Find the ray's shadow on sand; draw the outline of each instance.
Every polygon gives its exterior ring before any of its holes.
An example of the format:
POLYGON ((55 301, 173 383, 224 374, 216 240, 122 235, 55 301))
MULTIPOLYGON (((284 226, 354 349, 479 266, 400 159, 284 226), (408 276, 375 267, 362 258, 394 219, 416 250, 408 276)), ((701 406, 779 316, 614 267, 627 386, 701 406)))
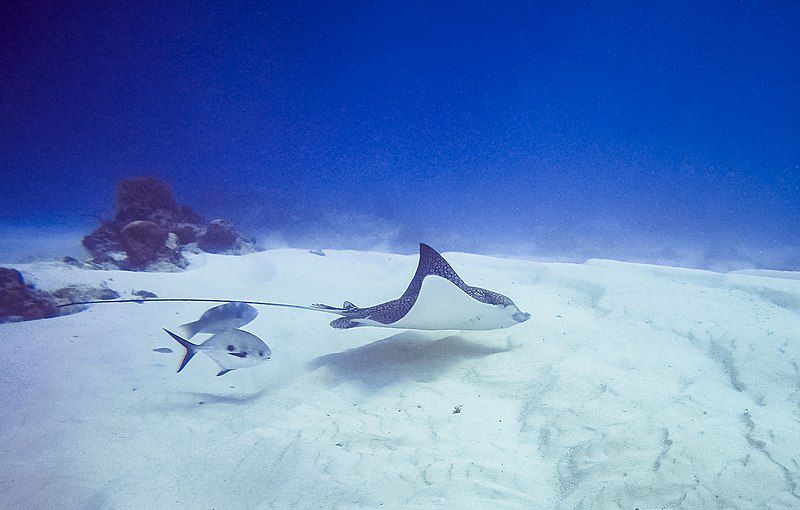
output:
POLYGON ((335 383, 354 382, 369 390, 375 390, 406 381, 428 382, 437 379, 462 360, 481 358, 511 350, 509 346, 491 347, 472 342, 456 335, 434 340, 417 333, 408 331, 385 338, 366 345, 340 352, 321 356, 311 361, 310 369, 315 370, 325 366, 335 383))
POLYGON ((197 399, 204 404, 245 404, 254 402, 260 399, 263 395, 267 393, 267 389, 252 393, 246 393, 238 395, 233 395, 217 394, 205 392, 182 392, 182 393, 191 397, 192 401, 190 407, 193 407, 198 403, 194 400, 197 399))

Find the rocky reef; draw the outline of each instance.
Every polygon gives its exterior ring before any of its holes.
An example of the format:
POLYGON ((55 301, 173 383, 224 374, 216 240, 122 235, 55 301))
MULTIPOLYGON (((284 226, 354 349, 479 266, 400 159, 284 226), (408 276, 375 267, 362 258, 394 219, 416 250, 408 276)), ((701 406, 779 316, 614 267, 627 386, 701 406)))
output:
POLYGON ((97 287, 85 286, 72 286, 63 288, 50 292, 40 290, 25 281, 22 274, 17 270, 12 268, 0 267, 0 323, 22 321, 47 318, 70 314, 81 310, 86 307, 78 306, 60 307, 58 306, 76 302, 95 300, 107 300, 120 298, 120 294, 110 288, 104 283, 97 287))
POLYGON ((49 294, 36 289, 32 286, 26 284, 20 272, 14 269, 2 267, 0 271, 0 322, 9 322, 45 318, 60 315, 55 302, 49 294))
POLYGON ((239 255, 255 251, 254 242, 243 237, 230 222, 219 219, 206 223, 203 218, 189 207, 176 202, 172 188, 166 181, 153 177, 137 177, 120 181, 117 191, 116 213, 113 219, 105 221, 93 232, 83 238, 82 244, 92 255, 90 266, 105 269, 120 269, 136 271, 178 271, 188 267, 183 251, 201 251, 219 254, 239 255))

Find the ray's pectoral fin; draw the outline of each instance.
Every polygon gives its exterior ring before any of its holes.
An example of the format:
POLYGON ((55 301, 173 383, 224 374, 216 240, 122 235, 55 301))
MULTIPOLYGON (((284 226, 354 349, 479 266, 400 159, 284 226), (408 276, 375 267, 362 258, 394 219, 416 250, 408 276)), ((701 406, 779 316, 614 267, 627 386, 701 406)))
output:
POLYGON ((336 329, 350 329, 356 327, 360 327, 364 325, 357 322, 354 322, 351 318, 347 317, 342 317, 331 321, 330 326, 336 329))

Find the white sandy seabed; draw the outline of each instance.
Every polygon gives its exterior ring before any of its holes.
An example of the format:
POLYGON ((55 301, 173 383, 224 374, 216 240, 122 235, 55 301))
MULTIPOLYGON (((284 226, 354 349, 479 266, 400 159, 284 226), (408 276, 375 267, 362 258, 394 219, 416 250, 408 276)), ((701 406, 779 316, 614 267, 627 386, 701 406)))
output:
MULTIPOLYGON (((162 331, 198 317, 208 304, 106 304, 56 319, 1 325, 0 425, 0 508, 230 509, 341 508, 800 508, 800 281, 795 273, 730 274, 592 260, 584 264, 541 263, 450 253, 445 256, 467 283, 503 292, 534 317, 524 324, 500 331, 422 333, 370 328, 335 330, 327 325, 332 316, 306 311, 262 308, 259 317, 245 328, 263 338, 274 351, 267 364, 217 377, 218 367, 201 353, 179 375, 174 372, 184 351, 162 331), (158 347, 170 347, 174 353, 153 352, 158 347)), ((164 297, 210 297, 339 304, 346 299, 365 306, 398 297, 413 274, 418 257, 330 250, 325 258, 286 248, 239 257, 197 255, 185 273, 155 274, 83 270, 56 263, 18 266, 41 289, 104 281, 123 294, 143 288, 164 297)))

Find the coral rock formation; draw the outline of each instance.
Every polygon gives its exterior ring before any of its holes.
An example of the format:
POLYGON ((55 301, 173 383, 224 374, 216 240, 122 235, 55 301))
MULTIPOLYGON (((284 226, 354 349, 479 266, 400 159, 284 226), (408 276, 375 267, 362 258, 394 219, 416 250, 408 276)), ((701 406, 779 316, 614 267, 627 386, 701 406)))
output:
POLYGON ((138 177, 123 180, 119 183, 117 191, 117 209, 113 220, 103 222, 95 231, 84 237, 82 244, 91 252, 93 265, 99 268, 154 271, 175 271, 187 267, 188 263, 181 252, 183 248, 217 253, 238 255, 255 251, 255 245, 241 236, 228 221, 215 220, 206 226, 202 217, 187 206, 176 203, 171 186, 165 181, 152 177, 138 177))
POLYGON ((20 272, 15 269, 0 267, 0 323, 44 318, 57 316, 59 313, 52 298, 48 294, 38 290, 29 285, 26 285, 20 272))

